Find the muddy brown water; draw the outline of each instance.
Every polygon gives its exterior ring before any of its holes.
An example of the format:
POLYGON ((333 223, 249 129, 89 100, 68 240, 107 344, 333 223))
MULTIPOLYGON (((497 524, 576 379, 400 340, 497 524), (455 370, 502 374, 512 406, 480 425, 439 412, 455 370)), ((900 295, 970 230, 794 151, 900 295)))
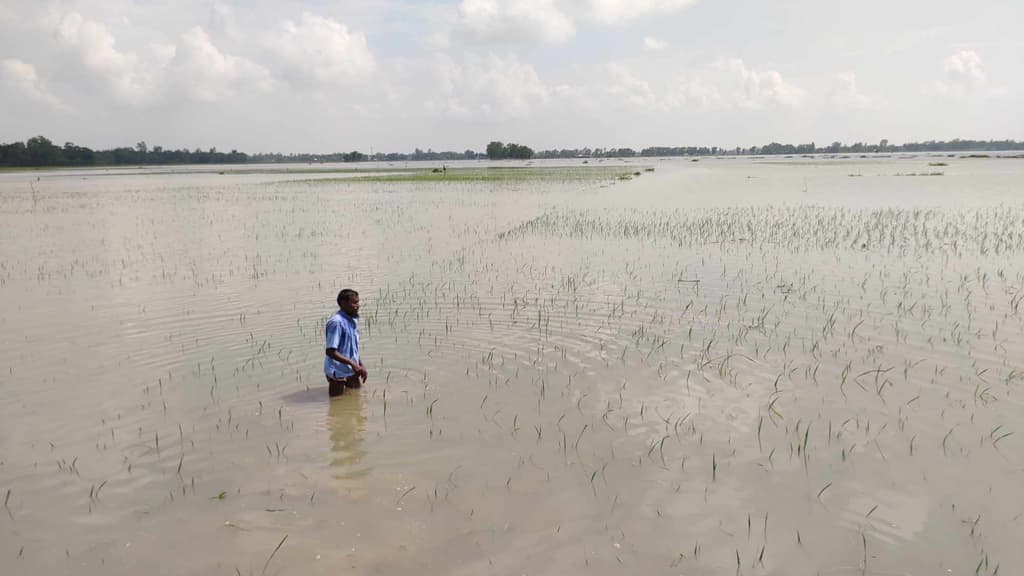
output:
POLYGON ((639 160, 626 164, 642 174, 630 180, 549 176, 493 182, 349 182, 274 171, 220 174, 193 169, 0 173, 0 566, 5 574, 839 574, 1014 574, 1024 570, 1024 402, 1024 159, 896 158, 639 160), (371 376, 365 388, 329 402, 321 370, 324 323, 342 286, 362 292, 362 352, 371 376))

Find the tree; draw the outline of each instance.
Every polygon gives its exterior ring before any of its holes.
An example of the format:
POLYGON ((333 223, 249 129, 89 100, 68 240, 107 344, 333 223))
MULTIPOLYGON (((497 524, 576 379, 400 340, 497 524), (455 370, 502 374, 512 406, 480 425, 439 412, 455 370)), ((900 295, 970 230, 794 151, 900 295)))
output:
POLYGON ((60 149, 54 145, 50 140, 42 136, 36 136, 29 139, 26 143, 26 149, 30 165, 35 166, 39 166, 56 165, 60 158, 60 149))
POLYGON ((94 151, 86 147, 80 147, 71 142, 66 142, 61 152, 64 163, 71 165, 91 165, 95 163, 94 151))
POLYGON ((486 154, 489 159, 496 160, 509 158, 514 159, 529 159, 533 157, 534 153, 533 149, 527 146, 514 143, 503 144, 501 141, 491 141, 486 148, 486 154))
POLYGON ((506 147, 501 141, 491 141, 486 148, 486 154, 489 160, 494 160, 506 158, 506 147))
POLYGON ((9 144, 0 146, 0 165, 9 166, 22 166, 27 165, 28 157, 25 144, 19 141, 9 144))

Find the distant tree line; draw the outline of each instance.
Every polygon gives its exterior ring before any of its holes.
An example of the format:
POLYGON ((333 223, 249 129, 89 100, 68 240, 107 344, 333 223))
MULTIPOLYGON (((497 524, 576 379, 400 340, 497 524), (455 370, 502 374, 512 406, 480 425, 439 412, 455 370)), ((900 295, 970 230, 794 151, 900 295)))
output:
POLYGON ((827 146, 819 147, 813 142, 805 144, 782 144, 775 142, 760 146, 728 148, 712 147, 644 147, 639 153, 630 148, 594 148, 542 150, 536 154, 536 158, 564 158, 641 157, 704 156, 729 155, 792 155, 870 153, 999 151, 1024 150, 1024 142, 1012 140, 963 140, 911 142, 900 145, 892 145, 884 139, 877 144, 868 144, 861 142, 849 144, 834 142, 827 146))
POLYGON ((434 151, 430 149, 425 151, 417 148, 411 153, 379 153, 367 154, 357 151, 345 153, 316 154, 306 153, 291 154, 269 153, 251 154, 248 162, 255 163, 318 163, 379 161, 384 162, 413 161, 437 161, 470 160, 482 158, 480 154, 471 150, 466 150, 462 152, 452 151, 434 151))
POLYGON ((826 146, 818 146, 813 142, 797 145, 774 142, 761 146, 739 147, 731 149, 714 147, 710 148, 687 147, 683 148, 646 148, 641 151, 641 156, 695 156, 728 154, 733 155, 784 155, 874 153, 925 152, 1009 151, 1024 150, 1024 141, 1006 140, 973 140, 955 139, 948 141, 938 141, 910 142, 899 145, 893 145, 883 138, 878 144, 859 142, 848 144, 836 141, 826 146))
POLYGON ((1024 150, 1024 142, 1012 140, 964 140, 911 142, 894 146, 884 139, 876 144, 835 142, 819 148, 814 142, 796 145, 774 142, 761 146, 728 148, 712 147, 647 147, 638 152, 631 148, 592 148, 545 150, 536 153, 529 146, 495 141, 488 143, 484 155, 468 149, 462 152, 415 149, 413 153, 364 153, 357 151, 327 154, 284 154, 272 153, 248 154, 236 151, 220 152, 215 149, 173 150, 157 146, 149 147, 143 140, 132 147, 120 147, 108 150, 94 150, 68 142, 60 147, 41 135, 24 141, 0 145, 0 166, 11 167, 206 164, 346 162, 381 161, 445 161, 483 159, 577 158, 742 155, 784 155, 931 152, 1005 151, 1024 150))
POLYGON ((199 164, 284 163, 308 163, 386 161, 446 161, 483 158, 484 156, 471 150, 438 152, 418 149, 411 153, 384 153, 368 154, 358 151, 323 154, 302 153, 292 154, 269 153, 249 154, 236 151, 220 152, 213 148, 208 150, 166 149, 160 146, 149 147, 143 140, 132 147, 120 147, 108 150, 95 150, 68 142, 63 147, 56 145, 44 136, 36 136, 25 141, 0 145, 0 167, 88 166, 199 164))
POLYGON ((48 139, 42 136, 36 136, 26 141, 0 145, 0 166, 40 167, 45 166, 108 166, 112 165, 175 164, 213 164, 244 163, 248 161, 248 155, 234 150, 230 152, 219 152, 214 148, 207 150, 166 150, 159 146, 149 148, 145 142, 139 142, 133 148, 121 147, 108 150, 94 150, 68 142, 62 147, 54 144, 48 139))
POLYGON ((580 149, 560 149, 542 150, 536 154, 536 158, 554 159, 577 158, 602 158, 625 157, 632 157, 637 156, 637 152, 633 149, 629 148, 591 148, 587 147, 580 149))

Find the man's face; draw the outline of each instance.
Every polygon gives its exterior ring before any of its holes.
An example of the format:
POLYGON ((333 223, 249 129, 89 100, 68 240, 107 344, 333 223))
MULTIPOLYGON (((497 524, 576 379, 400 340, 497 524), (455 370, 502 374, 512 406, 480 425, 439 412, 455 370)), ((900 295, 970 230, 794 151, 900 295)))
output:
POLYGON ((359 309, 360 305, 359 296, 356 295, 341 303, 341 310, 352 318, 359 318, 359 309))

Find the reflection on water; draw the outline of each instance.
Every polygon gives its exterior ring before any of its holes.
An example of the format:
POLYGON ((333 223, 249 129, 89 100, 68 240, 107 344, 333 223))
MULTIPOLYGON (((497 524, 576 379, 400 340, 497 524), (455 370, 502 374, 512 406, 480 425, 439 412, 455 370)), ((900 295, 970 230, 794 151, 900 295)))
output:
POLYGON ((325 395, 324 400, 327 404, 328 417, 327 421, 331 446, 331 466, 336 469, 334 477, 340 480, 342 488, 353 494, 364 494, 365 490, 361 489, 362 481, 370 472, 370 468, 362 464, 365 453, 363 446, 363 437, 365 430, 364 400, 362 390, 349 390, 343 395, 328 399, 325 395))

